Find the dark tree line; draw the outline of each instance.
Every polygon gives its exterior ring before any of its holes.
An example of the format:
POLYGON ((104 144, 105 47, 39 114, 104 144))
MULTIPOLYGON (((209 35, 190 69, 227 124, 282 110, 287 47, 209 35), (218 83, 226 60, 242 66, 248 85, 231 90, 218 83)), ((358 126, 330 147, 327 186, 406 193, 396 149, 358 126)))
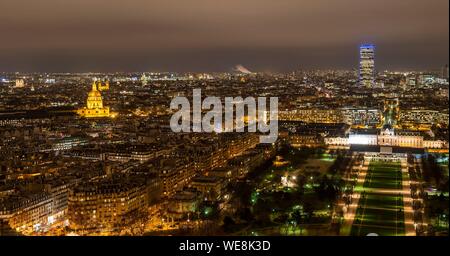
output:
POLYGON ((339 154, 331 166, 329 167, 328 172, 329 173, 333 175, 336 174, 342 174, 346 169, 350 161, 350 158, 345 156, 346 155, 339 154))
POLYGON ((436 158, 434 155, 430 154, 425 157, 424 157, 422 162, 423 164, 423 177, 424 181, 429 182, 434 182, 439 189, 440 187, 444 188, 444 190, 448 191, 448 186, 443 186, 441 186, 446 184, 448 185, 448 180, 449 179, 445 180, 443 168, 437 163, 436 158))

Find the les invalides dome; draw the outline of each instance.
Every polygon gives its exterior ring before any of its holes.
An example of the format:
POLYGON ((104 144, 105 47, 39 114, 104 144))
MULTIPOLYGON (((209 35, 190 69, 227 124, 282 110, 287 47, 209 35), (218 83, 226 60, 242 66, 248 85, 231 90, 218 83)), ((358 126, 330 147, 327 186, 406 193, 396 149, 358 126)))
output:
POLYGON ((116 114, 110 113, 109 107, 103 105, 102 94, 101 96, 100 90, 104 90, 109 89, 109 83, 102 85, 100 81, 98 84, 94 81, 92 85, 92 88, 88 95, 86 107, 81 108, 77 110, 77 114, 83 117, 89 118, 104 117, 114 117, 116 114))

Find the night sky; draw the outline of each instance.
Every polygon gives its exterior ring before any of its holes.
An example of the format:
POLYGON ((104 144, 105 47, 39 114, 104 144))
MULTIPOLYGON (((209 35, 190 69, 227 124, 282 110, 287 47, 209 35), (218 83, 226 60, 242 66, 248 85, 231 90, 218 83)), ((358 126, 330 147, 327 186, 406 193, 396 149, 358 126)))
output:
POLYGON ((449 47, 449 0, 253 0, 63 0, 0 0, 0 71, 46 71, 50 72, 101 71, 229 71, 238 63, 253 71, 287 71, 316 68, 350 69, 358 66, 358 45, 362 43, 376 43, 376 69, 438 69, 448 63, 449 47))

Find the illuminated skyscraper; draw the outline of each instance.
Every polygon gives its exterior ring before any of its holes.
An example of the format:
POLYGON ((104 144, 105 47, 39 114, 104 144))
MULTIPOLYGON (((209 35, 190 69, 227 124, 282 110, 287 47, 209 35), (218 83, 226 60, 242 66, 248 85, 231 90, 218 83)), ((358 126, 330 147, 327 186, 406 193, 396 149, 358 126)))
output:
POLYGON ((375 78, 374 79, 375 74, 374 63, 374 56, 375 46, 371 44, 364 44, 360 46, 360 56, 359 77, 359 83, 361 86, 368 87, 373 87, 375 78))

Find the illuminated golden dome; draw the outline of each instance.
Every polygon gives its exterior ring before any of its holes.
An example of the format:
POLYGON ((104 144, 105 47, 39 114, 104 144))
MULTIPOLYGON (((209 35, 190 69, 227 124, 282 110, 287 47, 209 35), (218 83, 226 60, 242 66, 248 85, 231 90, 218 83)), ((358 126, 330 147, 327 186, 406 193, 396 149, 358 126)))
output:
MULTIPOLYGON (((94 81, 92 85, 92 88, 88 95, 86 107, 77 110, 77 112, 80 116, 85 117, 113 117, 117 114, 111 113, 110 114, 109 107, 104 107, 103 104, 102 97, 98 87, 102 85, 99 81, 99 85, 94 81)), ((102 87, 103 89, 101 90, 109 89, 109 83, 107 83, 107 88, 106 85, 102 87)))
POLYGON ((101 93, 97 90, 97 86, 95 81, 92 85, 92 89, 88 94, 87 103, 87 107, 88 109, 103 108, 103 105, 101 93))

